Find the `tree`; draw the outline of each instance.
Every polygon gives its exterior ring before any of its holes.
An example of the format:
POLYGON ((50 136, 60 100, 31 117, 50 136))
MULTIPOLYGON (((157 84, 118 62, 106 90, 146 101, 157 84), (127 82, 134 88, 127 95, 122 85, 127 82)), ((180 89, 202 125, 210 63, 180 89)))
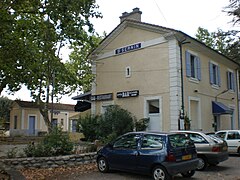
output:
MULTIPOLYGON (((94 76, 92 72, 92 63, 88 57, 88 56, 99 44, 106 35, 100 37, 98 34, 91 36, 91 41, 89 42, 85 42, 84 44, 80 45, 76 42, 71 45, 70 49, 74 50, 70 53, 69 60, 68 62, 67 60, 66 66, 68 70, 73 73, 74 77, 78 78, 77 82, 82 82, 81 85, 83 92, 87 92, 91 90, 91 84, 93 80, 94 76)), ((72 86, 72 90, 76 90, 77 86, 77 84, 76 84, 72 86)))
POLYGON ((225 8, 227 11, 229 15, 233 16, 233 23, 235 24, 239 24, 240 22, 240 0, 229 0, 230 4, 225 8))
POLYGON ((206 44, 206 45, 232 59, 238 62, 240 62, 240 35, 240 31, 233 30, 225 32, 223 30, 219 29, 215 32, 210 32, 206 29, 199 27, 197 31, 196 38, 200 41, 206 44))
POLYGON ((89 19, 101 17, 100 13, 96 11, 98 7, 93 0, 36 0, 32 1, 28 0, 17 1, 5 0, 0 4, 1 12, 1 25, 0 32, 3 32, 0 42, 0 66, 1 70, 0 93, 4 87, 8 87, 10 91, 17 91, 24 83, 30 91, 33 98, 40 106, 40 111, 43 116, 49 131, 51 131, 51 122, 48 116, 50 98, 53 102, 53 97, 57 94, 67 94, 73 89, 70 87, 76 84, 81 87, 83 83, 68 70, 60 58, 59 53, 61 48, 67 44, 76 43, 81 46, 87 42, 91 42, 91 37, 94 32, 94 28, 89 19))
POLYGON ((10 122, 10 111, 12 103, 12 100, 11 100, 6 97, 0 97, 0 127, 4 127, 4 125, 6 122, 10 122))

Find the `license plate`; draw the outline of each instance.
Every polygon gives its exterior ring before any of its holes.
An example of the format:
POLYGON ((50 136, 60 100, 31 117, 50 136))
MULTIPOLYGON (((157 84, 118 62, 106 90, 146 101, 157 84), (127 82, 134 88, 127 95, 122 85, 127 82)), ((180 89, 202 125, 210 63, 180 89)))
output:
POLYGON ((186 155, 182 156, 182 160, 188 160, 192 158, 192 157, 191 153, 190 155, 186 155))

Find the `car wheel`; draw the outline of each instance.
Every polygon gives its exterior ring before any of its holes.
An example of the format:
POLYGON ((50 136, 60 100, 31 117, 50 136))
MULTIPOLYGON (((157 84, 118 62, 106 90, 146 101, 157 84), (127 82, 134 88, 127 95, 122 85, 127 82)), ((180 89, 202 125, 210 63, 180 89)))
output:
POLYGON ((156 180, 170 180, 171 178, 171 177, 163 166, 157 165, 159 166, 155 166, 152 172, 153 179, 156 180))
POLYGON ((207 161, 205 157, 202 156, 198 157, 199 161, 199 163, 197 169, 198 170, 202 171, 203 170, 207 167, 207 161))
POLYGON ((240 157, 240 146, 238 149, 238 154, 240 157))
POLYGON ((191 177, 195 174, 195 170, 193 170, 183 173, 180 174, 184 177, 191 177))
POLYGON ((100 172, 105 173, 109 171, 109 166, 107 161, 106 158, 102 157, 98 159, 97 164, 98 168, 100 172))

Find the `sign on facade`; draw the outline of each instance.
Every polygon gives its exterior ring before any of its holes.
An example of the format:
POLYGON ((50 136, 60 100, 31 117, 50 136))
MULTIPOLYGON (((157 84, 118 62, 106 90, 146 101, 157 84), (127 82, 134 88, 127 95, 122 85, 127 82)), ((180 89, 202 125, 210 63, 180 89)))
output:
POLYGON ((135 97, 139 96, 139 90, 133 90, 131 91, 117 92, 117 98, 124 98, 131 97, 135 97))
POLYGON ((115 54, 120 54, 124 53, 138 49, 140 49, 142 45, 140 44, 142 43, 137 43, 135 44, 134 44, 127 46, 119 48, 115 50, 115 54))
POLYGON ((91 97, 91 101, 99 101, 108 100, 112 100, 113 98, 113 93, 109 93, 107 94, 93 95, 91 97))

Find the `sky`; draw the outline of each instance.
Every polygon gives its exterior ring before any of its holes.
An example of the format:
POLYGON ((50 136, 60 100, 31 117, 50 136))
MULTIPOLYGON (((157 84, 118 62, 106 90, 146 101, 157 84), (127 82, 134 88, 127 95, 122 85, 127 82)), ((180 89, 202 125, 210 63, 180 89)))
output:
MULTIPOLYGON (((142 22, 149 23, 179 30, 193 37, 195 37, 198 27, 204 28, 211 32, 221 29, 225 31, 235 29, 240 30, 240 26, 234 26, 230 21, 233 19, 225 12, 223 12, 225 7, 229 4, 229 0, 95 0, 99 7, 98 11, 102 13, 103 17, 102 19, 93 19, 92 22, 97 33, 102 35, 104 31, 108 34, 121 22, 119 18, 123 12, 131 12, 133 8, 138 7, 142 13, 142 22)), ((13 95, 9 95, 6 91, 1 94, 8 97, 13 100, 17 98, 22 100, 31 101, 30 93, 25 87, 20 90, 13 95)), ((77 92, 69 96, 65 96, 61 99, 60 103, 72 104, 76 104, 76 101, 70 99, 74 96, 80 92, 77 92)), ((66 60, 68 57, 69 51, 65 49, 61 54, 61 57, 66 60)))

